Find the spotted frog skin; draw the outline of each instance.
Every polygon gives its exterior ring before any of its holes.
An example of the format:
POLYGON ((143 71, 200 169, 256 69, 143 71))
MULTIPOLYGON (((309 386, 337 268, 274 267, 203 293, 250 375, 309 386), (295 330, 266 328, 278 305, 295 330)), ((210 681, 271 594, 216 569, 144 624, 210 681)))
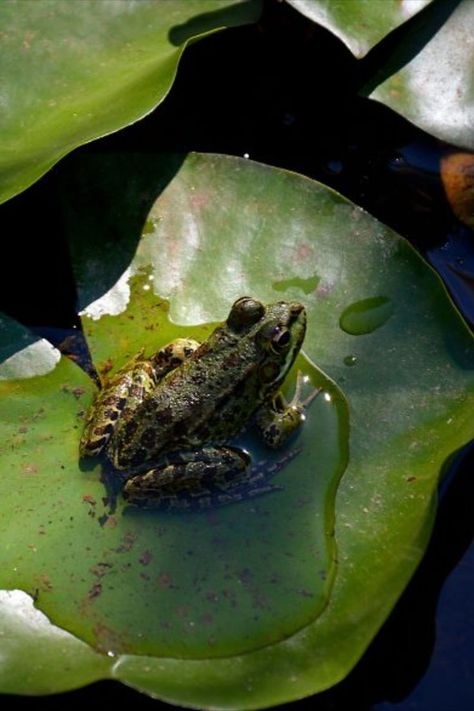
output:
POLYGON ((201 344, 189 339, 178 339, 162 348, 150 358, 145 358, 142 350, 103 387, 88 413, 80 447, 81 456, 95 456, 104 451, 114 466, 128 477, 122 493, 129 503, 147 508, 170 510, 204 509, 256 496, 276 488, 268 484, 262 471, 252 471, 249 453, 227 444, 253 420, 268 447, 278 448, 304 420, 304 409, 319 392, 315 390, 303 402, 300 398, 302 379, 299 372, 294 399, 288 404, 279 390, 301 347, 306 329, 305 308, 299 303, 282 301, 265 306, 254 298, 242 297, 233 304, 226 322, 220 326, 201 344))

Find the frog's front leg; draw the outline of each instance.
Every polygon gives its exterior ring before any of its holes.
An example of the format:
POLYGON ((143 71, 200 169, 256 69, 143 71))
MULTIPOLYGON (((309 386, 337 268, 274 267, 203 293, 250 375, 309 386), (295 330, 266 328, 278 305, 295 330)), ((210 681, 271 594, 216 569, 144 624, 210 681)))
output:
POLYGON ((123 491, 123 496, 129 503, 145 508, 182 511, 206 509, 239 501, 280 489, 265 482, 265 474, 261 471, 252 472, 250 456, 242 450, 232 447, 209 447, 199 449, 167 454, 156 467, 142 474, 137 475, 127 481, 123 491))
POLYGON ((282 393, 278 392, 276 396, 261 406, 256 414, 256 424, 266 445, 272 448, 279 448, 295 430, 301 426, 305 419, 305 409, 323 389, 317 387, 306 399, 301 399, 301 393, 304 380, 302 373, 298 370, 294 396, 288 404, 282 393))

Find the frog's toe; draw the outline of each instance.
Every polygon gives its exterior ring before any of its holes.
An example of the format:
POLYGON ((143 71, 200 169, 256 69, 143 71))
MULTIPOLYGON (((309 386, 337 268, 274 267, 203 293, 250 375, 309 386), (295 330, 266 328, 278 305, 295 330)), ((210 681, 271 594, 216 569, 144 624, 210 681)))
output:
POLYGON ((292 400, 288 403, 287 407, 302 410, 310 405, 313 400, 322 392, 323 388, 319 387, 314 389, 306 398, 302 398, 303 387, 309 382, 308 376, 304 375, 299 369, 297 373, 295 391, 292 400))

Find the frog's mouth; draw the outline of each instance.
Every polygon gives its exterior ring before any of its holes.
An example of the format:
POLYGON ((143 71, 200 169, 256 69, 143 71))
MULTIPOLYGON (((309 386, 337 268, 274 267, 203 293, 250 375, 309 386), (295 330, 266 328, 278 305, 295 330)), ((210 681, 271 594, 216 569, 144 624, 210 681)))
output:
POLYGON ((292 366, 302 346, 305 337, 307 320, 306 311, 303 305, 297 302, 289 303, 289 312, 288 325, 291 331, 291 345, 282 363, 277 377, 275 378, 274 385, 279 386, 284 380, 292 366))
POLYGON ((289 350, 283 367, 284 375, 285 377, 292 366, 302 346, 305 337, 307 320, 306 311, 303 305, 298 303, 290 303, 290 326, 292 334, 291 346, 289 350))

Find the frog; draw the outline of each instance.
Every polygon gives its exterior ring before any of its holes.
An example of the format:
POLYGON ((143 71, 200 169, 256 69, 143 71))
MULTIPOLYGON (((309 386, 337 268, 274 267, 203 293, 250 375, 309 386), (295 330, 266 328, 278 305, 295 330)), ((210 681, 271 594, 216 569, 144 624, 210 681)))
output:
POLYGON ((143 348, 102 387, 88 412, 80 444, 80 457, 104 455, 125 480, 122 495, 128 504, 142 508, 180 511, 204 509, 240 501, 281 489, 268 482, 268 473, 252 465, 251 456, 244 448, 232 445, 233 438, 253 424, 268 448, 281 448, 305 420, 305 410, 322 389, 316 387, 304 400, 301 395, 305 378, 298 370, 294 396, 288 403, 280 389, 303 344, 307 319, 305 307, 297 301, 280 301, 266 305, 253 297, 243 296, 234 302, 226 319, 202 343, 188 338, 179 338, 165 345, 150 357, 146 357, 143 348))

